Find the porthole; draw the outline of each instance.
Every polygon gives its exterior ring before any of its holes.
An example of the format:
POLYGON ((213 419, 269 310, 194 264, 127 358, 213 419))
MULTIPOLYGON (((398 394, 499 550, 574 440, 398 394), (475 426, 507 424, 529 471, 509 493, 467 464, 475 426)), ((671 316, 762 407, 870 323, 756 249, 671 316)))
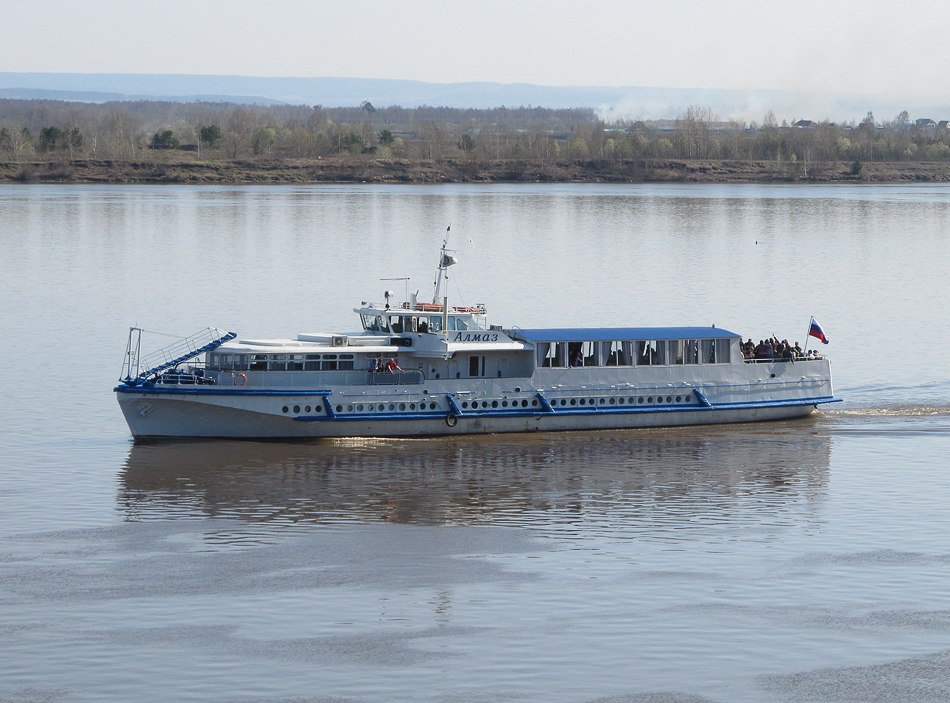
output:
POLYGON ((295 414, 299 414, 300 412, 300 407, 299 405, 295 405, 293 408, 293 411, 295 414))
POLYGON ((337 405, 335 408, 336 412, 342 412, 343 410, 343 406, 341 405, 337 405))
POLYGON ((347 412, 353 412, 354 408, 354 406, 352 405, 348 405, 347 408, 347 412))
MULTIPOLYGON (((580 405, 584 405, 586 404, 586 400, 582 398, 581 398, 579 402, 580 405)), ((573 400, 572 403, 573 405, 573 400)))
POLYGON ((676 403, 678 403, 682 402, 682 397, 678 395, 675 398, 676 403))
POLYGON ((309 414, 311 411, 311 406, 307 405, 306 407, 305 405, 305 412, 309 414))
POLYGON ((663 398, 662 396, 658 396, 656 399, 656 403, 658 404, 662 404, 663 402, 663 398))
POLYGON ((570 400, 570 404, 571 406, 575 406, 576 404, 576 399, 572 398, 570 400))
POLYGON ((358 404, 356 407, 358 411, 362 412, 364 408, 365 407, 361 404, 358 404))
POLYGON ((523 399, 521 402, 522 407, 527 408, 528 406, 528 401, 527 399, 523 399))
POLYGON ((669 403, 673 402, 672 401, 672 397, 671 396, 667 396, 666 398, 666 402, 669 403))
POLYGON ((282 412, 286 414, 287 413, 289 412, 289 407, 285 405, 285 406, 282 407, 282 412))
POLYGON ((463 409, 467 409, 469 406, 467 401, 463 401, 461 405, 463 409))
POLYGON ((595 405, 596 405, 596 400, 592 398, 588 399, 588 404, 592 406, 595 405))
POLYGON ((599 402, 601 406, 606 404, 606 399, 602 398, 601 398, 599 402))
POLYGON ((532 407, 538 407, 539 403, 540 402, 536 399, 532 399, 531 403, 532 407))
POLYGON ((437 408, 437 404, 435 402, 431 402, 433 403, 430 403, 430 408, 431 410, 435 410, 437 408))
POLYGON ((503 400, 502 403, 502 407, 508 408, 508 402, 507 400, 503 400))
POLYGON ((414 410, 416 409, 416 405, 415 403, 411 403, 410 406, 410 410, 414 410))
MULTIPOLYGON (((634 403, 634 398, 630 397, 632 398, 629 398, 629 404, 633 405, 634 403)), ((640 398, 636 401, 642 403, 644 399, 640 398)))
POLYGON ((498 402, 497 400, 493 400, 491 404, 492 408, 497 408, 498 406, 498 402))
POLYGON ((388 409, 390 411, 394 411, 395 409, 395 404, 391 404, 393 403, 389 404, 388 409))
POLYGON ((401 411, 405 411, 406 409, 406 404, 404 403, 400 403, 399 406, 399 410, 401 411))

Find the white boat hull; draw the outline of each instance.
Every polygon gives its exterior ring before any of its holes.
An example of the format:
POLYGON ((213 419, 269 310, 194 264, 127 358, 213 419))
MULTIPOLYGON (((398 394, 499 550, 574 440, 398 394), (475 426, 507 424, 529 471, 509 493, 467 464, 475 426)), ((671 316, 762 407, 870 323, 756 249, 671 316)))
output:
POLYGON ((134 437, 142 439, 179 437, 258 438, 419 437, 445 435, 666 427, 779 420, 807 416, 821 404, 835 401, 829 388, 810 386, 806 395, 785 387, 784 397, 764 400, 741 399, 742 393, 730 393, 735 398, 727 402, 712 402, 703 394, 681 391, 679 395, 637 394, 587 393, 581 407, 575 394, 564 406, 537 403, 537 396, 522 395, 509 400, 483 401, 485 407, 461 408, 457 395, 432 393, 422 403, 395 394, 382 402, 357 402, 353 398, 335 404, 328 392, 300 392, 193 389, 184 390, 118 389, 118 401, 134 437))

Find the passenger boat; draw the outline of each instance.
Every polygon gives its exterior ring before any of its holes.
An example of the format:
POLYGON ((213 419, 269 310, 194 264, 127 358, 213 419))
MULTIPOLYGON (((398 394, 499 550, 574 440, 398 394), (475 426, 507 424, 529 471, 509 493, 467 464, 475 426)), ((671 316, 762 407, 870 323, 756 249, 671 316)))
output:
POLYGON ((717 326, 525 329, 488 324, 485 306, 453 306, 439 293, 454 260, 445 239, 441 249, 433 302, 419 302, 415 293, 399 304, 389 290, 381 303, 364 302, 356 309, 361 329, 348 333, 305 332, 288 339, 254 339, 211 328, 149 355, 142 352, 143 329, 131 328, 123 368, 115 392, 134 438, 291 438, 410 437, 460 434, 617 429, 777 420, 811 415, 821 404, 835 402, 829 359, 817 355, 796 360, 744 358, 740 335, 717 326))

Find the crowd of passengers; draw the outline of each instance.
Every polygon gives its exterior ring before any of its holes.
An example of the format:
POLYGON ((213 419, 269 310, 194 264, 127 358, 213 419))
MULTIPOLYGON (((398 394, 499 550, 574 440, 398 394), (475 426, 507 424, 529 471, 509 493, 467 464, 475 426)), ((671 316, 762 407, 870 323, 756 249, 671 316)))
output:
POLYGON ((744 359, 753 361, 762 360, 776 360, 794 362, 798 360, 809 360, 822 358, 819 352, 813 349, 804 352, 797 341, 793 346, 787 339, 780 341, 774 336, 755 344, 751 338, 740 344, 744 359))

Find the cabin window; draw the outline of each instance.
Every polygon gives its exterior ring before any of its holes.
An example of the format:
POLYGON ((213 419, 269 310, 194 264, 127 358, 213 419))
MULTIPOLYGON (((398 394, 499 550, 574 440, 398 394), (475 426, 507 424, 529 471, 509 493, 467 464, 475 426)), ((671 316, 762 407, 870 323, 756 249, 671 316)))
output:
POLYGON ((636 342, 636 366, 649 366, 662 364, 665 360, 665 353, 661 355, 660 349, 661 344, 665 352, 665 341, 647 340, 649 341, 640 341, 636 342), (661 357, 664 357, 661 361, 661 357))
POLYGON ((721 339, 716 340, 701 340, 700 362, 709 364, 720 363, 728 363, 729 359, 729 340, 721 339))
POLYGON ((586 341, 581 344, 581 353, 583 357, 583 366, 598 366, 600 365, 598 357, 598 342, 586 341))
POLYGON ((573 368, 589 366, 598 366, 598 361, 596 355, 597 348, 595 342, 589 341, 571 342, 567 343, 568 360, 569 366, 573 368))
POLYGON ((540 361, 540 366, 547 367, 562 367, 566 366, 567 360, 567 350, 568 344, 565 342, 544 342, 538 344, 538 353, 540 361))
POLYGON ((715 347, 716 363, 731 363, 731 358, 730 353, 731 345, 729 339, 717 339, 715 342, 715 347))
POLYGON ((384 332, 388 332, 390 331, 388 319, 382 315, 363 315, 365 329, 369 331, 384 332))
MULTIPOLYGON (((442 329, 442 316, 430 316, 428 319, 428 332, 440 332, 442 329)), ((420 332, 424 330, 420 330, 420 332)))
POLYGON ((621 341, 602 342, 603 353, 605 358, 604 365, 611 366, 626 366, 631 365, 629 350, 629 344, 621 341))
POLYGON ((208 366, 211 368, 217 368, 227 370, 243 370, 248 368, 247 363, 248 356, 237 354, 232 354, 214 353, 208 355, 208 366))
POLYGON ((582 343, 578 342, 571 342, 567 344, 568 350, 568 363, 570 367, 582 367, 583 365, 582 343))
POLYGON ((687 364, 696 364, 700 363, 699 349, 700 345, 698 340, 684 340, 683 344, 684 352, 684 362, 687 364))
POLYGON ((250 366, 250 370, 267 370, 267 356, 262 354, 256 354, 252 356, 252 360, 250 366))
POLYGON ((536 346, 536 363, 538 367, 551 366, 548 362, 548 355, 552 345, 547 342, 538 342, 536 346))
POLYGON ((287 370, 296 371, 303 370, 304 366, 303 355, 289 355, 289 360, 287 364, 287 370))
POLYGON ((670 340, 669 342, 670 362, 674 364, 684 364, 684 340, 670 340))

